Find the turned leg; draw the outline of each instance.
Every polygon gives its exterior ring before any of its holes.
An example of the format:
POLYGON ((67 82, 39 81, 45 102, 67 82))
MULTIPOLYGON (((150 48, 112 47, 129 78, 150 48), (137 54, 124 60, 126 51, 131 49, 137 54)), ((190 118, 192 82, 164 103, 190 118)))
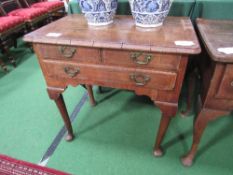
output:
POLYGON ((91 105, 93 106, 97 105, 96 104, 93 93, 92 86, 90 85, 85 85, 87 89, 90 101, 91 105))
POLYGON ((182 164, 185 166, 191 166, 193 162, 193 160, 196 154, 198 147, 200 141, 203 133, 209 121, 214 119, 218 117, 219 116, 225 115, 229 113, 230 112, 224 111, 218 111, 206 109, 202 109, 199 113, 194 124, 193 138, 193 142, 190 150, 187 154, 187 155, 181 158, 182 164))
POLYGON ((159 157, 163 155, 163 151, 161 147, 161 144, 163 139, 165 135, 170 122, 172 117, 174 117, 177 111, 177 105, 175 105, 167 103, 156 103, 155 101, 155 103, 160 109, 162 113, 162 115, 158 132, 154 148, 154 155, 157 157, 159 157))
POLYGON ((17 37, 15 35, 13 41, 14 48, 17 48, 18 44, 17 43, 17 37))
POLYGON ((189 77, 188 84, 187 100, 187 106, 185 110, 181 111, 181 113, 180 113, 182 117, 187 117, 185 116, 189 115, 190 112, 192 107, 192 101, 194 101, 194 99, 192 99, 194 96, 195 92, 195 88, 197 88, 196 85, 196 81, 198 76, 198 72, 196 68, 195 70, 193 70, 189 77))
POLYGON ((99 93, 103 93, 103 90, 101 86, 98 86, 99 93))
POLYGON ((36 29, 35 24, 31 23, 30 26, 30 31, 34 31, 36 29))
POLYGON ((50 13, 46 21, 47 24, 51 23, 52 21, 53 23, 53 18, 51 13, 50 13))
POLYGON ((6 66, 0 58, 0 67, 4 70, 2 71, 7 72, 8 71, 6 66))
POLYGON ((6 45, 3 49, 3 53, 6 54, 6 55, 10 62, 15 68, 16 66, 16 62, 15 58, 11 55, 10 54, 9 49, 6 45))
POLYGON ((10 55, 8 57, 10 61, 10 62, 16 69, 17 64, 16 66, 16 61, 14 57, 10 55))
POLYGON ((70 141, 73 140, 74 136, 71 123, 67 110, 65 104, 62 94, 61 94, 64 90, 65 89, 53 88, 47 88, 48 93, 50 97, 50 98, 54 100, 59 110, 63 120, 68 133, 66 137, 65 138, 66 141, 70 141))
POLYGON ((190 78, 190 80, 188 82, 188 91, 186 95, 187 97, 186 102, 187 100, 187 105, 186 110, 181 111, 181 116, 185 117, 185 116, 189 115, 190 111, 191 111, 192 101, 193 101, 192 98, 194 94, 195 80, 196 79, 195 76, 196 76, 195 73, 191 73, 190 78))

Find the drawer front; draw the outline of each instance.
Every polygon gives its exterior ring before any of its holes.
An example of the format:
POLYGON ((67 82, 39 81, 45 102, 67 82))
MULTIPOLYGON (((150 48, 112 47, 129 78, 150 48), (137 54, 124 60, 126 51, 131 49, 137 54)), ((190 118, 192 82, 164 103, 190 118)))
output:
POLYGON ((148 88, 160 90, 173 90, 175 86, 176 82, 177 74, 174 72, 144 70, 140 69, 126 68, 122 68, 115 66, 100 66, 92 64, 89 65, 85 64, 68 63, 44 61, 43 66, 46 70, 46 74, 51 78, 55 78, 61 81, 66 81, 70 83, 74 83, 76 81, 80 83, 87 83, 89 82, 96 85, 105 83, 109 86, 119 88, 134 89, 138 87, 148 88))
POLYGON ((166 54, 150 53, 144 52, 124 51, 120 51, 108 49, 102 51, 102 57, 101 55, 104 64, 109 65, 128 66, 132 67, 151 68, 158 68, 172 70, 177 70, 179 66, 181 57, 180 55, 166 54))
POLYGON ((64 60, 73 61, 79 63, 87 63, 117 66, 124 67, 144 68, 152 69, 156 68, 161 70, 165 69, 166 70, 178 70, 181 58, 181 55, 166 54, 150 53, 144 52, 124 51, 120 50, 106 49, 101 50, 96 48, 80 47, 67 46, 47 45, 39 44, 37 47, 42 56, 43 54, 43 59, 58 60, 64 60))
POLYGON ((44 59, 64 60, 74 61, 82 63, 100 63, 100 51, 99 49, 83 47, 62 46, 50 45, 40 45, 39 44, 38 49, 42 54, 44 59))
POLYGON ((220 82, 219 87, 217 91, 216 96, 218 98, 230 99, 233 100, 233 65, 227 65, 222 78, 220 82))

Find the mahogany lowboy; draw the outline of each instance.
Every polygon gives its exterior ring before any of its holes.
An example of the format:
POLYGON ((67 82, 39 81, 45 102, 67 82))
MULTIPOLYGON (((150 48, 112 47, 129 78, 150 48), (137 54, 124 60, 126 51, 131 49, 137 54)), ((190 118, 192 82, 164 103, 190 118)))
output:
POLYGON ((193 140, 192 146, 190 150, 187 155, 182 158, 182 163, 186 166, 191 166, 195 157, 200 140, 203 133, 206 127, 209 122, 223 116, 228 115, 232 111, 233 107, 233 54, 228 54, 221 52, 219 52, 218 48, 227 48, 232 47, 233 39, 233 21, 225 21, 197 19, 197 25, 199 33, 205 47, 205 49, 200 56, 199 62, 198 66, 200 71, 202 83, 202 91, 200 94, 201 103, 200 108, 198 114, 194 123, 193 140))
POLYGON ((94 27, 88 26, 83 16, 79 15, 71 15, 57 21, 29 34, 24 37, 25 41, 32 42, 47 84, 48 93, 51 99, 54 99, 60 111, 68 131, 67 140, 72 140, 73 136, 72 128, 62 96, 62 92, 70 85, 75 86, 86 83, 92 104, 94 100, 90 85, 97 85, 115 88, 126 89, 134 91, 139 95, 145 95, 149 96, 156 106, 160 108, 162 112, 162 117, 154 149, 154 154, 160 157, 163 153, 160 145, 165 134, 171 118, 176 114, 178 107, 178 100, 188 60, 189 54, 196 54, 200 53, 200 47, 190 19, 185 17, 168 17, 162 27, 149 29, 137 28, 131 16, 117 16, 113 24, 102 27, 94 27), (176 45, 175 41, 187 41, 194 44, 187 46, 176 45))

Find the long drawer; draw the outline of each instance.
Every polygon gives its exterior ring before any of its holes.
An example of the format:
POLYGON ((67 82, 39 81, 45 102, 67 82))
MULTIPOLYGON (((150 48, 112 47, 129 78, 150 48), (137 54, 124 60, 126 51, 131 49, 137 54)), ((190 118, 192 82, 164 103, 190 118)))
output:
POLYGON ((62 60, 71 61, 77 63, 91 63, 104 65, 108 65, 129 67, 140 68, 153 69, 178 70, 181 58, 180 55, 144 52, 130 51, 121 50, 107 49, 103 49, 83 47, 64 46, 50 45, 43 45, 41 44, 37 46, 39 51, 43 54, 43 59, 58 60, 62 60))
POLYGON ((47 75, 51 78, 54 78, 60 81, 66 81, 68 82, 77 81, 81 83, 91 82, 98 85, 98 83, 105 83, 124 86, 128 89, 138 87, 148 88, 160 90, 173 90, 175 86, 177 77, 177 73, 170 71, 160 71, 143 69, 131 68, 127 68, 115 66, 108 66, 92 64, 73 63, 57 62, 46 60, 42 63, 47 75))

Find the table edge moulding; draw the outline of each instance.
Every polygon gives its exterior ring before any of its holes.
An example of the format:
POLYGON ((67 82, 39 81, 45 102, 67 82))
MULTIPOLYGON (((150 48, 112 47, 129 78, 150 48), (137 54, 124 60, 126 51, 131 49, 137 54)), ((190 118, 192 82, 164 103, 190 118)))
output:
POLYGON ((48 93, 51 99, 55 100, 63 119, 68 132, 66 139, 73 140, 73 133, 71 123, 65 105, 62 94, 68 85, 76 86, 82 84, 87 84, 91 93, 91 85, 98 85, 108 87, 132 90, 137 94, 149 96, 156 106, 160 108, 162 116, 154 149, 154 155, 159 156, 164 155, 160 145, 165 134, 171 119, 176 115, 178 108, 178 101, 189 55, 197 54, 201 51, 197 37, 190 19, 186 17, 167 17, 163 26, 156 28, 152 28, 146 29, 135 26, 132 16, 116 16, 112 25, 97 27, 89 26, 82 15, 75 14, 69 15, 59 20, 29 34, 25 35, 24 40, 32 43, 47 84, 48 93))

